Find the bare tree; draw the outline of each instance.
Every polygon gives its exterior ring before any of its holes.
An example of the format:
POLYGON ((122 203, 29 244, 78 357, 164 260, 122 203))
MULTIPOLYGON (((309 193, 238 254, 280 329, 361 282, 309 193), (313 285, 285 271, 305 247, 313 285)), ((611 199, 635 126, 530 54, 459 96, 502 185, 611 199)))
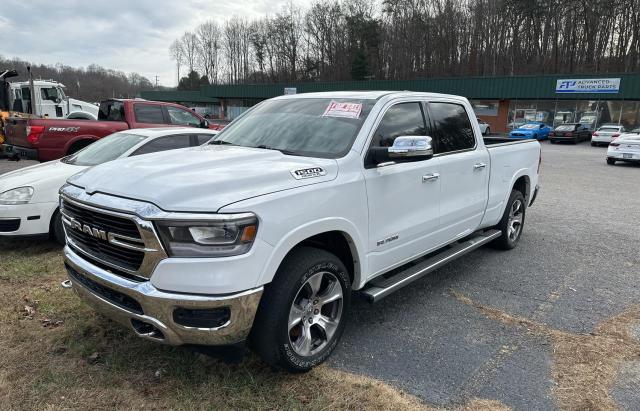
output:
POLYGON ((213 21, 208 21, 198 26, 195 33, 197 40, 198 46, 197 50, 198 58, 202 72, 209 79, 210 83, 215 84, 218 80, 218 72, 219 52, 221 48, 221 31, 218 25, 213 21))

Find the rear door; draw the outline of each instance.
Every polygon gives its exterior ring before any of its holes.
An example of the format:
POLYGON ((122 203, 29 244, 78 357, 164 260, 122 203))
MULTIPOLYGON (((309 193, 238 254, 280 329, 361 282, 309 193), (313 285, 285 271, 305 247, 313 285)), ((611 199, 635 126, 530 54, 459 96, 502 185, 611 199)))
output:
POLYGON ((440 183, 440 225, 447 242, 466 236, 476 230, 479 226, 483 217, 487 202, 488 195, 489 153, 483 146, 478 144, 469 116, 464 106, 456 102, 440 101, 430 101, 428 105, 428 111, 431 122, 431 135, 434 140, 434 158, 439 159, 440 183))

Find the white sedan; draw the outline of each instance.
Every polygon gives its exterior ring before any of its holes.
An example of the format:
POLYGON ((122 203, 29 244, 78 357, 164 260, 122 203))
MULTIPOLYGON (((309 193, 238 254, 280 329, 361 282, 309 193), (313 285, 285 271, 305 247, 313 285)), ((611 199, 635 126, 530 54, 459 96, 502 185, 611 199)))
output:
POLYGON ((635 162, 640 163, 640 128, 631 133, 626 133, 622 135, 614 141, 609 144, 607 155, 607 164, 614 165, 616 161, 631 162, 635 162), (633 132, 637 131, 637 133, 633 132))
POLYGON ((115 133, 101 139, 73 155, 60 159, 17 170, 0 176, 0 237, 7 236, 11 237, 48 235, 59 243, 64 243, 64 233, 58 209, 58 191, 69 177, 90 167, 120 158, 156 152, 202 145, 212 139, 220 131, 187 127, 170 127, 168 128, 136 129, 115 133))
POLYGON ((625 132, 625 128, 623 126, 615 125, 603 125, 596 131, 592 133, 591 142, 592 147, 593 146, 610 144, 609 143, 619 137, 623 133, 625 132))

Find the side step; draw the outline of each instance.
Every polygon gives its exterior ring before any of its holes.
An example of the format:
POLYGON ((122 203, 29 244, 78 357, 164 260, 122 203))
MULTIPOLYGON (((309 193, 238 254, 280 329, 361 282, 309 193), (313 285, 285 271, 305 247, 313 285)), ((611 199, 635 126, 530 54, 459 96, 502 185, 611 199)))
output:
POLYGON ((489 230, 462 242, 454 243, 440 252, 412 266, 389 277, 381 276, 374 279, 365 286, 360 293, 371 303, 379 301, 383 298, 405 286, 421 278, 427 274, 497 238, 501 235, 501 230, 489 230))

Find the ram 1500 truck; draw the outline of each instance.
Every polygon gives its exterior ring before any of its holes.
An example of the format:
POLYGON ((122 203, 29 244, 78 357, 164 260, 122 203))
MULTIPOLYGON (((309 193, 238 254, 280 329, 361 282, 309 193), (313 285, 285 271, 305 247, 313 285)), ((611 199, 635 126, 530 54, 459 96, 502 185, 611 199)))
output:
POLYGON ((167 125, 212 128, 207 120, 185 107, 177 104, 136 99, 112 99, 101 102, 97 121, 82 119, 11 118, 5 123, 6 140, 3 146, 4 153, 10 157, 47 161, 55 160, 74 153, 101 138, 119 131, 136 128, 166 127, 167 125))
POLYGON ((375 302, 445 264, 487 243, 506 250, 516 246, 523 231, 526 211, 537 195, 541 145, 536 140, 483 139, 468 100, 458 96, 405 92, 334 92, 283 96, 262 102, 241 116, 206 146, 110 162, 70 178, 61 191, 61 207, 67 239, 64 255, 71 287, 98 311, 123 324, 144 339, 174 345, 223 345, 249 342, 268 364, 292 371, 305 371, 327 359, 343 333, 352 295, 357 293, 375 302))

